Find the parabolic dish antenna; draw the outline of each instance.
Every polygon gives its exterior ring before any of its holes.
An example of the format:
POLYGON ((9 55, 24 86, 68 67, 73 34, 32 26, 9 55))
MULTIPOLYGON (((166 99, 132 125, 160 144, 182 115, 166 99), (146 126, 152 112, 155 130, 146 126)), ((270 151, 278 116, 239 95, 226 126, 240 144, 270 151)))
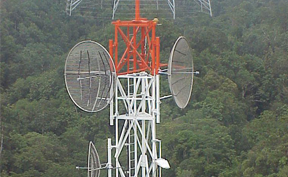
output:
POLYGON ((103 46, 96 42, 88 40, 89 41, 83 41, 77 44, 72 48, 67 57, 65 65, 65 82, 68 93, 74 103, 80 108, 85 111, 90 112, 96 112, 101 110, 105 108, 110 102, 113 96, 113 84, 115 80, 115 68, 111 57, 107 51, 103 46))
POLYGON ((89 145, 88 160, 88 177, 99 177, 100 173, 101 166, 99 158, 99 156, 95 147, 93 143, 90 141, 89 145))
POLYGON ((192 52, 188 43, 184 36, 180 36, 176 41, 171 51, 171 52, 168 65, 168 76, 169 86, 173 97, 178 107, 182 109, 186 107, 190 99, 193 83, 193 76, 194 72, 193 63, 192 52))

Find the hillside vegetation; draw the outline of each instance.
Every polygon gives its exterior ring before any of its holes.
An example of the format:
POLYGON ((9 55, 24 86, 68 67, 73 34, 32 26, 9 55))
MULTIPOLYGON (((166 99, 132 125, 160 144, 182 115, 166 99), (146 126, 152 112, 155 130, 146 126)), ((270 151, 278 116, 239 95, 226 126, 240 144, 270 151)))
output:
MULTIPOLYGON (((161 102, 161 124, 157 124, 157 135, 162 141, 162 156, 170 161, 171 169, 162 171, 164 177, 254 177, 288 177, 288 171, 288 0, 212 0, 214 18, 202 13, 190 14, 174 21, 170 19, 160 19, 162 25, 158 26, 157 33, 161 38, 161 60, 166 62, 172 45, 179 35, 184 35, 188 39, 193 52, 195 69, 201 72, 195 77, 192 98, 187 108, 180 110, 171 98, 161 102)), ((87 175, 85 171, 76 171, 75 166, 86 166, 88 142, 92 140, 99 151, 101 161, 105 162, 107 158, 106 137, 113 137, 113 127, 109 126, 109 109, 95 114, 84 113, 73 104, 66 91, 63 74, 65 60, 69 51, 77 42, 87 39, 95 40, 106 46, 113 37, 113 27, 110 19, 97 18, 97 11, 92 17, 86 18, 80 16, 70 17, 65 14, 65 0, 1 0, 1 49, 0 78, 1 84, 0 133, 0 176, 23 177, 78 177, 87 175)), ((162 94, 169 94, 167 78, 162 77, 162 94)), ((107 16, 111 17, 111 11, 106 11, 107 16)))

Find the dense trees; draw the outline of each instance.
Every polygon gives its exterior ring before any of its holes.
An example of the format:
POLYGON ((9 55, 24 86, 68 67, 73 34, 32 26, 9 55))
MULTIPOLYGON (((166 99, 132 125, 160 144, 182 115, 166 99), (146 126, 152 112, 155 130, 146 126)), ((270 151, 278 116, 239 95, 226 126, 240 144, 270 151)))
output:
MULTIPOLYGON (((200 71, 200 75, 195 76, 192 100, 186 109, 180 111, 175 105, 172 99, 163 101, 161 107, 161 123, 157 127, 158 135, 162 141, 162 155, 170 161, 171 170, 163 170, 163 176, 170 177, 217 176, 221 177, 242 176, 269 176, 288 177, 288 57, 288 3, 283 0, 242 0, 220 0, 212 2, 214 18, 204 14, 194 14, 173 22, 166 19, 160 19, 162 26, 158 26, 157 34, 161 36, 161 60, 167 62, 170 48, 177 36, 184 35, 188 39, 193 51, 195 69, 200 71)), ((10 0, 2 0, 1 5, 1 46, 0 79, 1 83, 0 132, 0 172, 2 177, 9 176, 86 176, 85 172, 75 170, 76 165, 85 166, 88 141, 93 140, 99 150, 101 159, 106 159, 106 140, 113 132, 108 121, 108 109, 96 114, 90 114, 83 112, 73 105, 65 89, 63 77, 64 62, 69 49, 79 41, 86 39, 96 40, 106 46, 109 39, 113 37, 113 26, 95 12, 88 18, 77 16, 71 18, 64 13, 65 1, 53 0, 28 0, 24 1, 10 0)), ((162 93, 169 94, 168 86, 163 84, 162 93)), ((164 83, 168 81, 164 77, 160 79, 164 83)), ((110 17, 110 12, 103 11, 110 17)), ((86 12, 81 12, 84 17, 86 12)))

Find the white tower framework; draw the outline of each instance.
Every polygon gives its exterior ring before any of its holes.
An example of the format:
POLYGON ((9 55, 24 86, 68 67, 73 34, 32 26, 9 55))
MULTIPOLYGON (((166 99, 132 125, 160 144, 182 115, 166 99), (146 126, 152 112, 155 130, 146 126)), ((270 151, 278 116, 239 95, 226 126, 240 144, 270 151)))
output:
POLYGON ((66 10, 67 14, 71 16, 72 15, 72 11, 83 1, 81 0, 67 0, 66 5, 66 10))
POLYGON ((199 4, 201 12, 206 12, 212 17, 213 14, 212 13, 211 3, 210 0, 194 0, 195 2, 199 4))
MULTIPOLYGON (((164 4, 165 3, 170 9, 172 13, 173 19, 175 19, 176 15, 176 9, 175 0, 143 0, 140 2, 145 2, 151 5, 152 4, 156 6, 156 10, 159 10, 159 6, 164 4)), ((112 19, 114 19, 118 8, 121 3, 125 4, 130 3, 134 3, 134 0, 113 0, 112 17, 112 19)))
MULTIPOLYGON (((73 11, 79 6, 82 1, 84 1, 85 7, 86 8, 88 8, 90 3, 90 7, 95 7, 95 4, 96 5, 102 8, 100 9, 107 8, 111 8, 112 5, 112 19, 114 19, 117 11, 119 7, 122 3, 124 7, 126 5, 133 4, 135 0, 114 0, 110 1, 104 0, 93 0, 95 1, 87 0, 67 0, 66 3, 66 13, 71 16, 73 11)), ((141 0, 142 4, 150 5, 150 7, 155 6, 156 10, 160 10, 159 9, 164 7, 164 6, 169 8, 172 14, 173 19, 177 18, 176 17, 176 12, 178 7, 178 10, 181 10, 181 7, 184 6, 183 8, 187 8, 186 6, 191 7, 193 6, 190 2, 182 4, 182 6, 181 5, 177 5, 177 1, 173 0, 141 0)), ((200 11, 206 13, 208 13, 212 18, 212 14, 211 1, 209 0, 194 0, 196 4, 200 7, 200 11)), ((191 11, 193 11, 192 8, 191 11)), ((185 12, 188 13, 190 12, 185 12)))
MULTIPOLYGON (((115 145, 109 145, 108 150, 113 150, 110 148, 115 148, 115 176, 127 177, 146 176, 155 176, 159 174, 156 161, 161 158, 161 141, 156 138, 156 123, 160 123, 160 114, 159 110, 160 106, 159 79, 159 75, 153 76, 145 72, 140 73, 136 73, 118 76, 115 87, 115 99, 110 105, 110 124, 115 126, 115 145), (124 106, 126 111, 121 113, 120 105, 124 106)), ((109 177, 111 176, 111 172, 109 172, 109 177)), ((113 153, 109 152, 108 155, 113 153)), ((108 159, 112 159, 109 156, 108 159)))

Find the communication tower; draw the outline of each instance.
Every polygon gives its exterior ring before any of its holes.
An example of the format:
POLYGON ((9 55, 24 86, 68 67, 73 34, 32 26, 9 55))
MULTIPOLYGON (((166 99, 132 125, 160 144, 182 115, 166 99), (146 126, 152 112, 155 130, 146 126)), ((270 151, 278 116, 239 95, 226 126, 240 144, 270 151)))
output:
MULTIPOLYGON (((152 177, 161 176, 161 168, 170 168, 168 161, 161 156, 161 140, 157 139, 156 132, 156 124, 160 122, 160 105, 162 99, 172 96, 178 106, 182 109, 186 107, 190 99, 192 90, 194 70, 191 50, 185 38, 181 36, 177 39, 172 49, 168 63, 160 63, 160 38, 156 36, 157 19, 149 20, 140 16, 140 0, 135 0, 135 19, 128 21, 117 20, 111 23, 115 26, 114 39, 109 40, 109 49, 107 50, 100 44, 91 40, 83 41, 75 45, 68 54, 65 65, 65 81, 66 87, 71 98, 76 105, 83 110, 89 112, 99 112, 110 104, 110 125, 115 127, 115 135, 114 139, 108 138, 108 155, 107 163, 101 164, 94 144, 91 141, 89 145, 88 162, 88 167, 76 167, 80 169, 88 169, 88 177, 99 177, 101 169, 108 169, 108 177, 132 177, 143 176, 152 177), (168 76, 169 85, 172 95, 160 97, 160 75, 164 75, 168 76), (121 46, 123 43, 125 47, 121 46)), ((67 6, 70 16, 72 11, 82 0, 67 0, 67 6)), ((114 6, 121 1, 114 0, 114 6)), ((173 1, 168 0, 168 3, 173 1)))

